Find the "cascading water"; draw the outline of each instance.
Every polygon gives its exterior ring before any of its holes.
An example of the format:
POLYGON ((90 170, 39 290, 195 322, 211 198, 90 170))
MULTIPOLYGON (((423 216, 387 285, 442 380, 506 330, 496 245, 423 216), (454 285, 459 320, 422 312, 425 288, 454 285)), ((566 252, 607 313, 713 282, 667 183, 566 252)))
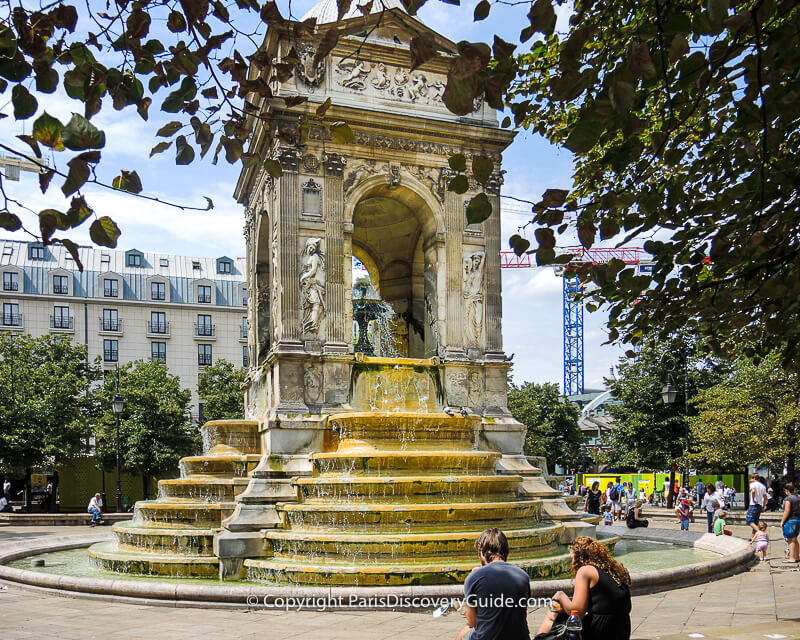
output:
POLYGON ((362 278, 354 283, 352 295, 353 305, 353 318, 356 326, 355 345, 355 351, 360 352, 367 356, 398 357, 397 343, 392 326, 397 320, 397 316, 392 306, 388 303, 381 299, 374 287, 368 279, 362 278))

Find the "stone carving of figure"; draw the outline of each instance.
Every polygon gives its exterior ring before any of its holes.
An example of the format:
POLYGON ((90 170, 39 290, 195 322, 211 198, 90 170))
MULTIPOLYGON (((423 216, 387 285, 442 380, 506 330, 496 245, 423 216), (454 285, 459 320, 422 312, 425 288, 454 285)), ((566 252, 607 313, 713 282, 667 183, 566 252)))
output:
POLYGON ((279 341, 281 332, 279 308, 278 304, 280 293, 280 284, 278 268, 279 240, 279 227, 277 221, 273 224, 271 248, 272 258, 271 270, 272 268, 272 288, 271 292, 272 298, 272 309, 271 309, 273 329, 273 337, 275 342, 279 341))
POLYGON ((324 257, 321 247, 322 239, 315 237, 307 240, 302 253, 302 270, 299 279, 302 303, 302 329, 303 333, 317 334, 325 311, 324 299, 325 285, 325 268, 324 257))
POLYGON ((376 172, 376 168, 374 163, 362 163, 357 165, 348 173, 343 182, 343 191, 346 196, 357 184, 359 184, 364 178, 376 172))
POLYGON ((366 90, 366 78, 370 71, 370 67, 369 63, 359 60, 354 61, 343 61, 338 64, 336 68, 343 77, 338 81, 341 86, 359 91, 366 90))
POLYGON ((318 404, 322 401, 322 371, 318 366, 312 363, 306 363, 304 370, 304 387, 305 403, 318 404))
POLYGON ((428 92, 427 80, 425 76, 421 74, 414 74, 411 79, 411 83, 408 89, 408 94, 411 101, 415 102, 420 99, 426 97, 428 92))
POLYGON ((441 179, 441 171, 433 168, 418 166, 417 169, 417 178, 427 186, 435 197, 441 201, 443 201, 444 197, 443 183, 441 179))
POLYGON ((429 92, 428 94, 429 98, 432 102, 441 101, 446 87, 445 83, 441 81, 437 81, 429 84, 428 86, 429 92))
POLYGON ((375 71, 375 75, 372 77, 371 82, 374 87, 379 90, 383 90, 389 87, 391 83, 391 81, 386 72, 385 64, 379 63, 375 71))
POLYGON ((472 254, 464 259, 463 286, 462 292, 466 308, 466 314, 465 333, 468 343, 475 346, 479 344, 482 333, 483 323, 483 272, 485 253, 481 251, 472 254))
POLYGON ((401 86, 405 85, 408 81, 408 76, 405 70, 401 68, 398 68, 395 74, 394 79, 396 85, 401 86))

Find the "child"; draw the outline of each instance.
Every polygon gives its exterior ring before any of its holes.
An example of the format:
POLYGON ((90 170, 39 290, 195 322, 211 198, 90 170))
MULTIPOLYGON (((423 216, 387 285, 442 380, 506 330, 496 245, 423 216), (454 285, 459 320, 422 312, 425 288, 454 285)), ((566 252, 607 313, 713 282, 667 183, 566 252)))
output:
POLYGON ((681 531, 689 531, 689 526, 690 520, 689 503, 688 499, 683 499, 680 504, 676 509, 676 514, 680 520, 681 531))
POLYGON ((769 541, 766 522, 763 521, 758 524, 758 530, 754 532, 750 542, 751 544, 756 543, 756 551, 762 561, 766 560, 769 541))
POLYGON ((613 522, 613 515, 611 509, 611 505, 608 501, 603 507, 603 515, 604 525, 611 526, 613 522))
POLYGON ((727 511, 722 510, 716 518, 713 527, 715 535, 731 535, 731 532, 727 531, 725 528, 726 523, 725 519, 727 516, 727 511))

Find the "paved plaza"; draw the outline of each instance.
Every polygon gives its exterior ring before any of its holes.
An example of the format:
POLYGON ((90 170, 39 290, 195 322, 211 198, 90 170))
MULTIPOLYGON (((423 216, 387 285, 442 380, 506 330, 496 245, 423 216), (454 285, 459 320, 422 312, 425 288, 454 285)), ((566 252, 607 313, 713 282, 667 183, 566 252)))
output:
MULTIPOLYGON (((310 640, 369 640, 377 638, 407 638, 421 640, 454 638, 464 621, 457 613, 435 620, 430 614, 388 611, 353 611, 343 612, 201 609, 119 603, 115 601, 44 593, 5 582, 0 590, 0 637, 10 640, 47 637, 59 639, 119 639, 142 638, 172 640, 206 638, 242 638, 310 640)), ((633 639, 700 638, 734 640, 753 640, 759 638, 800 639, 799 572, 782 563, 783 545, 777 528, 770 528, 770 559, 747 572, 709 584, 633 598, 633 639)), ((26 527, 0 526, 0 544, 43 536, 87 533, 88 527, 26 527)), ((538 627, 544 611, 534 610, 528 615, 532 631, 538 627)), ((746 536, 745 527, 734 527, 735 535, 746 536)), ((677 528, 671 523, 658 523, 663 528, 677 528)), ((693 530, 702 531, 702 522, 692 525, 693 530)))

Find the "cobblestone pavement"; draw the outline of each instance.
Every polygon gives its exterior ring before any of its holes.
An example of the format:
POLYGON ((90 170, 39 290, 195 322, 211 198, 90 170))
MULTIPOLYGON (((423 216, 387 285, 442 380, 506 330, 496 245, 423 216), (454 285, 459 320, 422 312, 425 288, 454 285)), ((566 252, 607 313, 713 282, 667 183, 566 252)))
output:
MULTIPOLYGON (((314 640, 326 639, 369 640, 380 638, 407 638, 417 640, 454 638, 464 621, 456 614, 434 619, 430 614, 386 611, 356 611, 338 612, 253 610, 241 611, 139 605, 46 594, 7 583, 0 586, 0 638, 11 640, 47 637, 58 639, 120 639, 143 638, 164 640, 231 638, 314 640)), ((701 637, 709 640, 800 639, 799 572, 782 563, 784 546, 778 528, 770 528, 770 558, 748 572, 704 585, 633 598, 633 638, 670 640, 701 637)), ((0 543, 52 534, 66 535, 88 532, 88 527, 42 527, 0 527, 0 543)), ((536 610, 529 613, 529 625, 534 632, 545 612, 536 610)), ((735 535, 746 537, 745 527, 733 527, 735 535)), ((697 522, 691 529, 702 531, 705 523, 697 522)), ((678 528, 671 523, 658 523, 661 528, 678 528)))

